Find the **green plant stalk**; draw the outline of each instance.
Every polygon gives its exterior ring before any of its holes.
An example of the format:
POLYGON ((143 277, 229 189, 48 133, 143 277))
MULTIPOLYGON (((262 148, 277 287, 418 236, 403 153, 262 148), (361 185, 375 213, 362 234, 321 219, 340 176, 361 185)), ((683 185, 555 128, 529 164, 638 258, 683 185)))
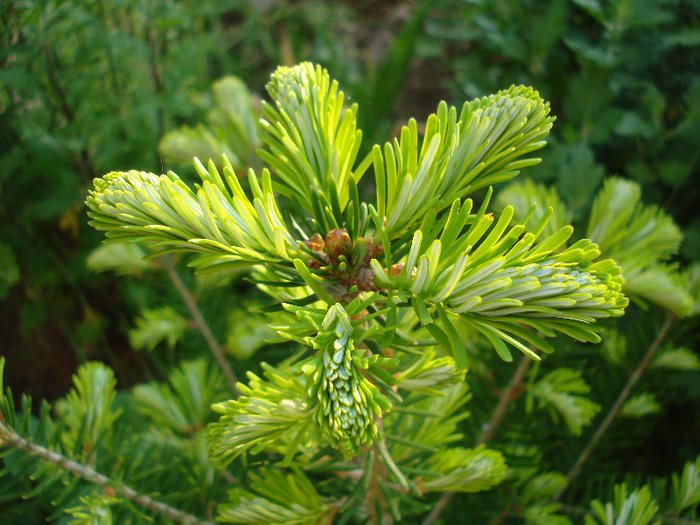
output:
POLYGON ((648 367, 652 358, 665 338, 675 318, 672 314, 669 314, 659 332, 635 370, 631 375, 604 419, 590 440, 587 446, 581 453, 567 475, 565 486, 552 498, 552 502, 560 500, 563 494, 579 474, 583 466, 614 420, 618 416, 623 404, 627 399, 644 372, 648 367))
POLYGON ((210 521, 204 521, 193 515, 186 513, 141 493, 126 485, 118 483, 93 469, 30 441, 15 432, 0 421, 0 445, 7 445, 22 449, 30 453, 98 486, 109 487, 116 493, 134 503, 149 510, 165 516, 177 522, 187 525, 215 525, 210 521))
POLYGON ((176 271, 174 261, 171 257, 167 257, 164 265, 165 271, 178 292, 189 311, 195 325, 202 335, 207 345, 225 376, 232 391, 238 392, 237 385, 238 381, 230 365, 226 359, 223 350, 201 312, 194 297, 182 280, 176 271))

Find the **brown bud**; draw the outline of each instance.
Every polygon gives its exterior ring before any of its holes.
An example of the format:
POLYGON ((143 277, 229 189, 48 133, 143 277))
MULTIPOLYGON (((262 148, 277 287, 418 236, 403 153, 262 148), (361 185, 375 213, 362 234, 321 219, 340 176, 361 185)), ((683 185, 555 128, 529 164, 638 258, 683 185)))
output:
POLYGON ((310 238, 304 241, 304 244, 314 252, 318 253, 324 249, 324 241, 322 237, 318 233, 314 233, 310 238))
POLYGON ((328 232, 328 233, 325 239, 325 250, 327 255, 333 259, 337 259, 342 255, 349 257, 352 252, 352 242, 347 232, 343 229, 335 229, 328 232))
POLYGON ((391 268, 391 276, 395 276, 399 275, 405 266, 405 264, 403 263, 396 263, 398 264, 393 264, 391 268))

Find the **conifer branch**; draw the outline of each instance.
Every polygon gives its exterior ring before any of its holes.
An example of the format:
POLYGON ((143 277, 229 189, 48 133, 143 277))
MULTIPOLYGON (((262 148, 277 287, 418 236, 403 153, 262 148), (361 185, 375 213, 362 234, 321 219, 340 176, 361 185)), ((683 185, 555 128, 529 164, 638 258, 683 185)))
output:
POLYGON ((198 306, 195 298, 179 276, 175 268, 174 260, 168 256, 164 265, 165 270, 169 278, 177 290, 188 310, 196 327, 202 335, 208 347, 225 376, 232 391, 238 392, 237 385, 237 379, 230 365, 225 357, 223 348, 221 347, 198 306))
POLYGON ((4 422, 0 420, 0 445, 7 445, 25 450, 30 453, 98 486, 111 488, 115 493, 140 506, 169 518, 177 522, 187 525, 215 525, 210 521, 204 521, 193 515, 186 513, 141 493, 126 485, 117 482, 89 467, 68 458, 58 452, 52 451, 21 436, 7 426, 4 422))
POLYGON ((665 338, 675 318, 672 314, 668 314, 665 322, 661 329, 636 368, 621 391, 605 418, 591 438, 587 446, 581 453, 567 475, 566 482, 563 488, 559 490, 552 499, 554 502, 560 500, 565 491, 578 476, 583 466, 614 420, 619 414, 622 406, 629 396, 632 390, 648 367, 652 358, 665 338))
MULTIPOLYGON (((345 107, 343 94, 324 69, 307 63, 275 71, 267 88, 273 102, 262 104, 262 138, 269 148, 258 153, 270 168, 259 177, 249 170, 249 188, 245 191, 226 156, 222 156, 223 175, 212 160, 206 167, 194 159, 201 182, 192 190, 175 174, 157 175, 137 171, 113 172, 95 181, 87 200, 93 227, 105 231, 110 241, 144 241, 155 255, 185 251, 198 254, 191 264, 199 273, 254 267, 259 286, 279 301, 283 312, 270 326, 283 339, 306 347, 293 360, 277 367, 264 365, 264 379, 248 372, 249 385, 238 384, 222 349, 170 258, 165 269, 238 398, 214 405, 221 421, 210 426, 209 454, 225 464, 242 454, 277 453, 285 458, 279 468, 252 467, 249 487, 233 490, 228 504, 219 507, 219 520, 241 523, 311 522, 333 513, 294 458, 307 452, 314 463, 330 461, 324 448, 315 454, 307 447, 329 445, 340 450, 347 461, 371 449, 360 481, 339 511, 347 521, 362 494, 366 504, 357 508, 372 524, 400 521, 399 501, 422 491, 442 492, 442 497, 423 524, 431 524, 449 503, 453 492, 481 492, 502 481, 507 470, 502 453, 484 447, 503 422, 511 402, 518 397, 531 360, 523 359, 497 402, 473 449, 445 446, 460 438, 455 424, 467 414, 453 415, 468 399, 466 387, 459 384, 469 363, 457 322, 482 335, 505 362, 513 359, 507 344, 533 359, 555 350, 545 339, 560 332, 578 341, 599 342, 597 320, 622 315, 627 304, 620 267, 611 259, 600 260, 601 250, 587 238, 568 245, 574 228, 563 224, 545 231, 554 211, 549 207, 536 217, 534 208, 513 226, 514 207, 507 206, 499 216, 487 213, 491 191, 477 211, 468 197, 474 190, 513 178, 519 170, 540 162, 530 154, 542 147, 552 123, 548 105, 533 89, 520 86, 465 104, 460 113, 443 102, 427 122, 423 140, 419 141, 416 121, 410 121, 394 144, 376 145, 367 159, 355 165, 362 135, 356 127, 356 106, 345 107), (375 169, 376 203, 360 202, 356 184, 370 165, 375 169), (382 434, 382 418, 397 409, 391 417, 386 438, 382 434), (282 216, 276 196, 291 201, 282 216), (418 348, 440 346, 445 355, 418 348), (399 413, 407 407, 424 415, 399 413), (440 404, 430 398, 448 396, 440 404)), ((580 389, 580 377, 572 372, 564 378, 580 389)))
MULTIPOLYGON (((483 430, 476 442, 475 446, 481 445, 489 441, 498 427, 502 423, 510 403, 515 399, 514 394, 523 384, 524 378, 531 365, 532 361, 529 357, 523 356, 519 365, 506 388, 500 394, 498 403, 494 409, 488 423, 483 426, 483 430)), ((454 492, 445 492, 435 506, 424 520, 421 525, 429 525, 436 521, 447 506, 451 501, 454 495, 454 492)))

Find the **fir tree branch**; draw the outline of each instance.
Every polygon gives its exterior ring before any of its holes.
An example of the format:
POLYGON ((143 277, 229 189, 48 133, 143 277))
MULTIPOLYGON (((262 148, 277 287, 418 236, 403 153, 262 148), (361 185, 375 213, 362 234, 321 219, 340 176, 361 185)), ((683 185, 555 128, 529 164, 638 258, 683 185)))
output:
POLYGON ((565 491, 578 476, 583 466, 590 456, 592 452, 621 410, 622 406, 629 396, 632 390, 641 377, 644 372, 648 367, 652 358, 665 338, 676 316, 669 313, 664 324, 637 367, 632 374, 618 396, 605 418, 591 438, 588 444, 579 456, 567 476, 566 483, 564 486, 552 499, 554 502, 560 500, 565 491))
POLYGON ((21 436, 7 426, 4 421, 0 420, 0 445, 6 445, 22 449, 71 473, 89 482, 102 487, 110 487, 117 494, 142 507, 167 517, 177 522, 187 525, 214 525, 213 522, 201 520, 195 516, 186 513, 141 493, 126 485, 117 482, 89 467, 70 459, 59 453, 52 451, 21 436))
POLYGON ((217 362, 225 376, 232 391, 238 392, 237 385, 237 379, 230 365, 226 359, 222 348, 202 314, 194 297, 182 280, 176 271, 174 261, 169 255, 166 259, 164 266, 166 273, 177 290, 189 311, 196 328, 200 331, 207 345, 217 362))
MULTIPOLYGON (((476 442, 475 446, 483 444, 490 440, 496 430, 502 423, 510 403, 515 399, 514 394, 522 385, 526 374, 531 365, 532 361, 529 357, 523 356, 519 365, 506 388, 500 394, 498 403, 494 409, 488 423, 483 426, 483 430, 476 442)), ((436 521, 447 506, 451 501, 454 495, 454 492, 445 492, 435 506, 424 520, 421 525, 429 525, 436 521)))

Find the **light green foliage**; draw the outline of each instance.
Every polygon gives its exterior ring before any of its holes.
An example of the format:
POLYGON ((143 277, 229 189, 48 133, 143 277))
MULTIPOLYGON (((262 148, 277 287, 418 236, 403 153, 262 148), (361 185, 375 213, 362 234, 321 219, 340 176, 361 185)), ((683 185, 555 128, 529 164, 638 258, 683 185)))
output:
POLYGON ((135 408, 155 423, 159 428, 168 429, 182 435, 189 435, 201 429, 207 423, 211 413, 211 405, 227 396, 221 372, 202 359, 183 362, 179 368, 172 372, 168 379, 168 384, 160 383, 150 383, 137 385, 132 392, 135 408))
POLYGON ((518 174, 520 168, 539 163, 539 159, 516 159, 544 146, 543 138, 548 134, 553 119, 548 117, 549 107, 533 89, 520 86, 466 103, 457 120, 457 110, 441 102, 437 112, 428 118, 421 147, 418 140, 416 123, 413 119, 402 129, 400 140, 385 145, 383 152, 379 146, 374 147, 373 160, 377 190, 377 213, 386 219, 386 231, 389 239, 400 237, 411 230, 429 210, 439 211, 479 188, 511 179, 518 174))
POLYGON ((653 394, 647 393, 641 393, 627 400, 621 409, 620 415, 624 417, 635 418, 641 417, 652 414, 658 413, 661 407, 653 394))
MULTIPOLYGON (((656 304, 681 316, 689 316, 693 304, 687 275, 679 271, 677 265, 668 263, 669 258, 677 253, 682 237, 680 230, 670 217, 656 206, 641 204, 641 187, 636 183, 618 178, 612 177, 607 179, 600 192, 596 195, 588 221, 588 235, 603 256, 613 258, 623 271, 624 277, 623 292, 633 301, 641 305, 656 304)), ((552 207, 559 210, 559 218, 570 216, 571 212, 563 205, 554 189, 528 183, 513 183, 502 195, 499 202, 505 203, 507 198, 516 202, 515 217, 520 220, 532 213, 527 207, 533 204, 552 207)))
MULTIPOLYGON (((434 321, 427 308, 436 307, 441 323, 449 332, 451 323, 442 309, 457 314, 492 341, 504 359, 511 360, 510 354, 498 340, 504 340, 529 355, 536 357, 519 338, 546 352, 551 349, 542 338, 519 329, 515 323, 527 324, 546 334, 556 329, 578 340, 598 342, 600 338, 586 324, 596 318, 620 315, 628 300, 619 293, 623 281, 616 266, 610 260, 589 264, 600 254, 596 246, 587 241, 581 241, 558 254, 554 254, 572 233, 571 227, 564 227, 541 243, 535 244, 537 233, 526 233, 525 225, 517 225, 503 235, 513 214, 513 208, 506 208, 500 219, 486 235, 494 220, 492 216, 478 213, 462 236, 455 238, 466 225, 471 207, 470 200, 461 208, 456 201, 439 236, 432 232, 425 240, 420 230, 414 234, 405 266, 396 278, 389 277, 376 262, 371 263, 379 284, 398 291, 397 297, 403 302, 411 301, 423 325, 430 325, 434 321)), ((466 366, 464 358, 455 353, 455 359, 460 366, 466 366)), ((460 343, 449 343, 453 352, 459 352, 460 343)), ((535 227, 536 232, 546 223, 546 215, 535 227)))
POLYGON ((266 450, 283 452, 288 451, 290 457, 302 446, 309 446, 306 434, 311 424, 312 411, 300 401, 304 391, 303 382, 297 377, 292 376, 288 371, 278 370, 264 364, 265 380, 248 371, 249 385, 238 385, 241 395, 236 399, 218 403, 212 407, 214 411, 223 415, 218 422, 210 425, 209 451, 213 460, 226 464, 245 452, 256 454, 266 450))
POLYGON ((700 358, 690 350, 686 348, 668 348, 653 359, 650 366, 653 368, 676 370, 700 370, 700 358))
POLYGON ((427 349, 424 353, 404 359, 403 363, 399 366, 396 374, 398 387, 403 390, 433 395, 439 392, 442 388, 464 380, 464 372, 457 369, 454 360, 449 357, 436 358, 434 350, 427 349))
MULTIPOLYGON (((392 406, 388 399, 363 375, 362 370, 376 373, 391 386, 395 383, 393 376, 384 372, 380 365, 392 363, 389 359, 375 355, 365 356, 365 349, 355 347, 354 340, 362 340, 355 328, 365 320, 361 319, 354 324, 348 314, 339 303, 330 308, 320 324, 315 325, 319 332, 311 341, 311 346, 320 352, 316 355, 299 363, 296 368, 308 377, 305 396, 306 403, 314 407, 314 421, 325 437, 342 449, 347 458, 355 457, 363 446, 367 446, 380 437, 380 432, 374 420, 375 415, 381 417, 382 413, 391 410, 392 406)), ((307 313, 307 319, 314 323, 313 317, 307 313)))
MULTIPOLYGON (((314 429, 349 459, 382 438, 379 420, 403 398, 391 388, 398 383, 392 371, 410 352, 422 329, 464 370, 469 360, 457 331, 462 323, 483 335, 505 361, 513 360, 506 343, 539 360, 535 350, 553 351, 544 338, 560 332, 580 341, 599 342, 594 321, 622 314, 628 300, 620 291, 624 280, 613 260, 598 260, 601 250, 585 238, 564 248, 574 229, 565 224, 540 239, 553 212, 549 207, 535 219, 532 208, 520 224, 509 226, 515 210, 508 205, 498 219, 486 212, 491 192, 475 214, 472 199, 462 199, 475 190, 516 176, 519 169, 539 162, 528 155, 542 147, 552 122, 547 105, 532 88, 514 87, 463 105, 461 112, 442 103, 427 121, 425 135, 419 142, 415 120, 408 123, 393 146, 378 147, 355 168, 361 137, 355 121, 356 106, 343 109, 344 95, 323 69, 308 63, 276 70, 267 87, 274 102, 263 104, 263 139, 270 149, 259 154, 275 171, 275 181, 266 169, 261 180, 250 170, 248 178, 252 199, 247 196, 227 158, 223 156, 223 177, 214 163, 194 163, 202 182, 193 193, 174 172, 160 176, 138 171, 114 172, 96 180, 87 200, 93 227, 106 231, 110 241, 135 241, 147 244, 155 254, 186 250, 199 255, 190 265, 207 272, 258 265, 264 288, 290 287, 307 290, 283 307, 297 319, 272 324, 281 337, 304 345, 312 354, 295 364, 293 370, 308 377, 299 410, 312 409, 314 429), (377 207, 361 203, 356 182, 370 166, 374 167, 377 207), (273 191, 289 199, 294 218, 284 219, 273 191), (401 339, 406 347, 396 357, 387 355, 401 339), (398 313, 413 310, 416 322, 398 313)), ((246 450, 259 452, 288 430, 295 401, 280 385, 253 378, 248 397, 216 408, 227 416, 213 429, 211 448, 219 459, 231 459, 246 450), (234 424, 251 417, 260 424, 243 434, 234 424), (274 396, 292 406, 269 406, 274 396), (268 404, 258 407, 254 393, 268 404)), ((553 374, 536 389, 542 403, 561 415, 576 434, 595 412, 596 405, 575 393, 584 393, 580 376, 558 382, 553 374)), ((413 361, 411 374, 427 373, 422 382, 405 385, 437 394, 454 380, 454 373, 431 375, 429 363, 413 361)), ((445 475, 451 469, 450 491, 472 474, 453 470, 457 456, 482 452, 447 450, 438 454, 440 464, 427 467, 445 475)), ((291 440, 302 439, 304 424, 295 426, 291 440)), ((384 460, 402 484, 403 479, 381 449, 384 460)), ((289 461, 295 451, 291 447, 285 455, 289 461)))
POLYGON ((584 395, 588 393, 590 389, 581 376, 580 372, 565 368, 559 368, 542 377, 533 387, 533 393, 541 407, 546 408, 555 423, 561 417, 571 432, 577 435, 581 433, 582 427, 587 425, 600 409, 600 405, 593 402, 584 395))
POLYGON ((91 252, 86 261, 87 264, 90 269, 97 272, 106 271, 114 271, 119 275, 141 275, 150 268, 149 262, 143 259, 148 254, 138 243, 118 243, 116 244, 105 244, 100 246, 91 252))
POLYGON ((218 159, 225 155, 236 170, 247 169, 254 161, 254 152, 260 142, 257 131, 257 117, 253 107, 251 95, 243 81, 237 77, 229 76, 219 80, 212 85, 211 94, 212 107, 207 115, 205 124, 200 123, 194 128, 186 126, 169 132, 161 139, 158 149, 167 159, 190 163, 192 158, 213 159, 217 165, 217 169, 222 170, 224 166, 218 159))
POLYGON ((392 444, 392 455, 400 460, 404 459, 419 460, 416 467, 429 460, 430 454, 420 458, 415 457, 416 450, 431 453, 460 440, 462 435, 459 431, 459 422, 469 417, 466 406, 471 397, 465 382, 436 388, 438 395, 426 397, 417 392, 407 398, 409 408, 404 410, 398 409, 387 417, 385 433, 387 438, 392 444))
POLYGON ((474 492, 486 490, 501 481, 505 475, 506 469, 504 458, 500 452, 488 450, 482 445, 474 449, 465 449, 457 447, 442 450, 434 454, 427 462, 427 467, 437 473, 439 477, 432 478, 428 477, 422 486, 425 491, 451 491, 474 492))
POLYGON ((527 508, 524 514, 525 523, 528 525, 572 525, 573 523, 569 517, 560 514, 556 514, 560 507, 560 504, 544 504, 546 505, 532 506, 527 508))
POLYGON ((242 360, 247 359, 254 355, 267 341, 273 337, 274 333, 268 326, 265 321, 257 316, 251 316, 248 309, 240 308, 232 310, 229 316, 229 329, 226 338, 226 345, 228 353, 237 359, 242 360))
POLYGON ((695 461, 686 463, 680 477, 677 473, 672 475, 672 490, 674 506, 676 511, 680 512, 700 503, 700 455, 695 461))
POLYGON ((171 349, 173 348, 176 342, 188 328, 188 321, 170 306, 165 306, 157 308, 146 310, 142 312, 140 317, 136 319, 134 328, 130 330, 128 334, 131 345, 136 349, 145 349, 152 350, 160 343, 165 341, 171 349))
POLYGON ((566 477, 560 473, 554 472, 546 472, 529 479, 523 490, 522 496, 525 501, 534 502, 538 502, 546 501, 566 486, 566 477))
POLYGON ((529 179, 521 181, 515 181, 498 193, 496 199, 497 206, 502 209, 511 206, 514 210, 514 217, 521 218, 531 214, 532 220, 536 225, 546 213, 552 214, 543 230, 543 234, 552 235, 562 228, 571 223, 571 213, 559 196, 555 188, 535 183, 529 179), (537 207, 532 210, 533 205, 537 207))
POLYGON ((597 243, 603 253, 616 259, 625 272, 625 292, 634 300, 658 304, 680 315, 687 315, 691 307, 691 301, 685 283, 674 265, 670 265, 666 262, 677 250, 682 238, 681 232, 669 216, 655 206, 644 206, 640 204, 641 190, 637 184, 620 179, 610 178, 594 201, 589 221, 588 236, 597 243))
POLYGON ((87 203, 92 210, 93 226, 107 231, 111 241, 135 240, 157 246, 156 254, 179 250, 195 251, 204 253, 194 263, 202 270, 213 266, 217 269, 287 260, 297 252, 294 241, 284 224, 273 196, 269 172, 263 172, 262 189, 252 171, 249 178, 254 192, 253 202, 246 196, 229 162, 224 158, 224 172, 227 188, 214 164, 210 162, 208 171, 198 162, 196 167, 204 183, 196 195, 173 172, 159 177, 148 173, 135 171, 120 173, 115 172, 95 181, 95 189, 88 198, 87 203))
POLYGON ((585 525, 644 525, 648 523, 660 524, 660 520, 651 521, 658 510, 658 503, 651 497, 648 487, 643 487, 628 493, 626 484, 615 485, 615 494, 614 501, 603 504, 598 500, 594 500, 591 505, 594 517, 587 515, 585 519, 585 525))
POLYGON ((306 476, 299 469, 286 474, 276 469, 267 469, 250 474, 250 481, 256 490, 236 489, 230 492, 231 504, 221 505, 219 521, 227 523, 264 524, 278 524, 285 523, 307 525, 318 523, 332 510, 323 504, 317 492, 306 476))
POLYGON ((122 412, 113 405, 116 395, 116 382, 113 371, 101 363, 94 362, 83 365, 73 379, 74 387, 66 397, 57 402, 55 408, 58 416, 67 427, 63 435, 63 443, 66 448, 75 450, 81 448, 88 452, 101 444, 102 441, 109 441, 114 430, 114 424, 122 412))
POLYGON ((100 494, 93 494, 79 498, 82 505, 66 509, 66 513, 70 514, 72 518, 68 523, 71 525, 112 525, 113 521, 112 516, 111 505, 120 502, 119 498, 110 497, 100 494))
MULTIPOLYGON (((350 196, 350 187, 359 180, 352 172, 361 142, 362 132, 356 129, 356 104, 349 108, 343 108, 345 95, 338 88, 337 82, 331 80, 327 72, 319 66, 306 63, 291 68, 281 67, 275 73, 266 87, 274 102, 274 106, 263 101, 262 110, 263 139, 271 151, 261 151, 261 156, 284 182, 285 186, 277 189, 283 194, 292 197, 309 214, 316 214, 319 208, 333 208, 334 213, 343 212, 350 196)), ((316 219, 323 225, 325 217, 316 215, 316 219)))

